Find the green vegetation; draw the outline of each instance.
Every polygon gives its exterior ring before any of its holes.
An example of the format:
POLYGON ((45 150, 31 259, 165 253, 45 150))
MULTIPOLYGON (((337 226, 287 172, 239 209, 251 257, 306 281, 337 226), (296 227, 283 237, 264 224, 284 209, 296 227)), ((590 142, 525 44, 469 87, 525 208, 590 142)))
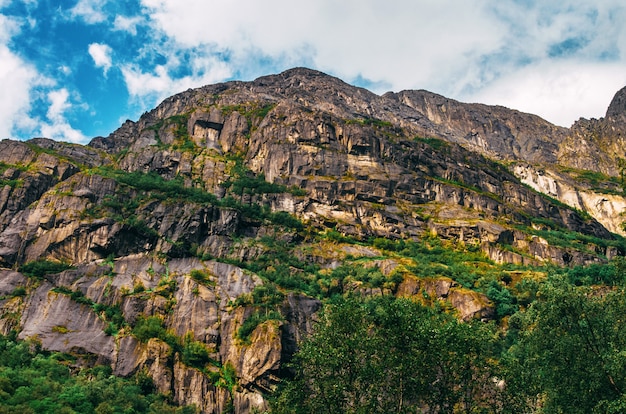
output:
POLYGON ((211 350, 202 342, 195 340, 192 333, 187 333, 182 339, 165 328, 163 320, 157 316, 151 316, 149 317, 140 317, 132 330, 132 334, 141 342, 146 342, 153 338, 159 339, 168 345, 171 350, 171 357, 174 358, 174 354, 178 354, 183 363, 200 371, 211 379, 215 386, 226 388, 232 392, 237 383, 236 374, 232 366, 227 365, 222 365, 211 357, 211 350))
POLYGON ((486 412, 491 404, 493 384, 491 377, 495 370, 495 353, 493 327, 479 322, 461 323, 452 316, 407 300, 381 297, 368 300, 354 299, 340 300, 326 307, 314 332, 302 345, 294 361, 295 378, 285 384, 273 401, 273 413, 363 413, 420 412, 426 406, 433 412, 486 412))
POLYGON ((489 287, 489 293, 497 303, 498 317, 508 321, 505 326, 475 321, 461 322, 439 306, 427 307, 406 299, 397 299, 389 296, 364 298, 353 296, 338 297, 327 303, 312 335, 302 344, 292 364, 294 377, 284 381, 272 400, 273 413, 359 413, 422 412, 428 406, 428 412, 473 413, 623 413, 626 409, 626 322, 626 265, 622 259, 610 264, 610 271, 600 272, 600 266, 550 272, 548 278, 539 285, 516 286, 512 291, 494 282, 489 287), (612 287, 591 285, 599 280, 610 281, 612 287), (516 291, 524 308, 514 304, 516 291), (535 291, 524 298, 523 292, 535 291))
POLYGON ((250 334, 261 324, 267 321, 271 320, 282 321, 283 319, 282 315, 276 311, 270 311, 266 310, 265 312, 258 311, 247 317, 237 332, 237 338, 241 340, 244 344, 250 344, 250 334))
POLYGON ((626 328, 623 316, 626 311, 626 288, 622 285, 608 291, 586 286, 578 287, 572 285, 565 278, 555 277, 541 287, 537 299, 527 312, 514 314, 509 321, 508 340, 513 344, 502 357, 502 364, 507 382, 509 412, 529 412, 542 406, 542 412, 551 413, 563 412, 572 413, 622 413, 626 408, 626 361, 623 357, 626 347, 626 328))
POLYGON ((53 292, 69 296, 72 300, 78 303, 90 306, 100 319, 106 323, 107 325, 104 331, 106 335, 115 336, 124 327, 128 326, 128 325, 124 318, 121 310, 119 306, 115 305, 112 306, 94 302, 88 298, 79 290, 74 291, 64 286, 59 286, 52 289, 53 292))
POLYGON ((373 126, 379 128, 393 128, 393 124, 387 121, 383 121, 379 119, 364 117, 360 118, 350 119, 346 121, 346 124, 356 124, 373 126))
POLYGON ((586 183, 587 186, 595 192, 620 195, 626 194, 626 190, 624 178, 626 164, 623 159, 619 158, 618 157, 617 162, 619 177, 610 176, 598 171, 582 170, 569 167, 560 167, 560 171, 568 174, 579 182, 586 183))
POLYGON ((221 107, 221 110, 224 115, 228 115, 234 112, 237 112, 246 118, 248 126, 248 130, 252 133, 259 121, 265 118, 270 111, 275 108, 276 104, 272 103, 250 102, 249 103, 236 105, 226 106, 221 107))
POLYGON ((168 344, 174 350, 180 350, 180 344, 177 336, 167 331, 161 318, 156 316, 152 316, 145 318, 139 318, 132 330, 133 335, 141 342, 146 342, 152 338, 156 338, 168 344))
POLYGON ((86 210, 83 214, 89 217, 99 218, 104 217, 112 217, 118 222, 125 224, 127 228, 143 238, 154 239, 160 237, 158 232, 137 216, 137 210, 144 204, 151 200, 181 201, 194 203, 200 205, 209 205, 238 210, 242 215, 250 220, 265 221, 298 231, 305 229, 303 223, 295 217, 283 211, 272 212, 268 206, 253 203, 251 198, 248 203, 243 203, 241 199, 245 194, 252 195, 287 192, 293 190, 283 185, 268 183, 263 176, 253 176, 252 173, 235 163, 233 169, 235 178, 224 183, 227 188, 232 187, 241 198, 237 200, 230 196, 220 200, 214 195, 199 188, 185 186, 183 178, 179 176, 168 181, 155 172, 144 173, 140 172, 127 172, 106 167, 95 168, 91 173, 114 179, 125 187, 112 196, 106 197, 103 202, 86 210))
POLYGON ((23 183, 23 180, 19 179, 0 179, 0 187, 3 187, 8 186, 13 189, 21 187, 23 183))
POLYGON ((230 177, 223 185, 233 193, 241 198, 244 194, 251 195, 273 194, 289 192, 294 195, 299 196, 306 195, 306 191, 294 186, 290 187, 280 184, 266 182, 264 174, 255 174, 243 164, 243 159, 239 156, 229 156, 227 159, 233 163, 230 169, 230 177))
POLYGON ((449 143, 441 139, 437 138, 426 138, 417 136, 413 138, 414 141, 419 143, 423 143, 429 146, 435 150, 436 151, 440 151, 448 149, 451 145, 449 143))
POLYGON ((168 413, 191 414, 197 412, 194 407, 176 407, 165 396, 157 394, 153 382, 147 374, 141 372, 130 378, 113 377, 111 368, 107 366, 98 366, 88 369, 69 368, 75 364, 75 358, 65 354, 44 352, 37 342, 17 342, 13 336, 0 336, 0 413, 146 413, 163 414, 168 413))
POLYGON ((20 266, 19 271, 25 275, 37 279, 43 279, 44 276, 51 274, 55 274, 73 268, 68 263, 55 261, 45 260, 40 260, 23 264, 25 265, 20 266))
POLYGON ((538 230, 525 227, 521 227, 525 232, 539 236, 545 239, 550 245, 564 247, 573 247, 593 254, 598 253, 592 248, 595 246, 605 249, 609 247, 615 248, 622 255, 626 255, 626 238, 615 234, 613 235, 613 239, 606 239, 566 230, 562 229, 538 230))

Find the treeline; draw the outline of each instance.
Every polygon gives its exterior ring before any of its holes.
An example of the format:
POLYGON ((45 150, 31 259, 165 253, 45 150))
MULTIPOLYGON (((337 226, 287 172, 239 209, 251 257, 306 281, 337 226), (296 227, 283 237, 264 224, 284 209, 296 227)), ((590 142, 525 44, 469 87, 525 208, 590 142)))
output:
POLYGON ((426 307, 410 300, 381 297, 366 299, 355 297, 339 299, 327 304, 312 335, 302 345, 291 364, 292 378, 284 382, 272 401, 272 413, 568 413, 626 413, 626 287, 616 278, 625 276, 623 262, 609 268, 595 267, 554 272, 533 294, 534 300, 498 325, 494 322, 462 322, 438 307, 426 307), (585 282, 598 279, 598 273, 611 271, 611 284, 594 285, 585 282))

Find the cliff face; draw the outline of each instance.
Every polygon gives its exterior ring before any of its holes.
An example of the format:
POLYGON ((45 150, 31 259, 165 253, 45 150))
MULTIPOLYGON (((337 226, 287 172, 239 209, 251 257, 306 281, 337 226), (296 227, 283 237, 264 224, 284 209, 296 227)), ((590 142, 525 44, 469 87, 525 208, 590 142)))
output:
POLYGON ((296 69, 250 82, 230 82, 187 91, 170 98, 135 122, 129 120, 107 138, 96 138, 86 147, 42 139, 0 142, 0 264, 0 332, 19 331, 20 338, 37 337, 45 348, 83 355, 85 364, 108 363, 119 376, 148 371, 160 391, 170 394, 177 402, 197 405, 204 413, 221 412, 232 406, 238 414, 265 408, 264 394, 272 390, 302 337, 309 331, 321 304, 301 286, 313 286, 324 294, 340 289, 376 294, 435 297, 448 300, 462 318, 490 318, 494 310, 485 295, 471 290, 448 278, 419 279, 410 272, 418 264, 379 258, 380 247, 346 243, 351 240, 421 240, 435 237, 482 251, 497 263, 573 265, 599 262, 624 253, 612 242, 620 231, 625 203, 617 180, 601 174, 602 180, 571 167, 616 174, 625 147, 618 143, 625 125, 622 97, 615 98, 605 120, 589 121, 587 131, 578 124, 569 130, 551 125, 537 117, 500 107, 461 103, 419 90, 379 96, 313 70, 296 69), (355 281, 339 287, 323 278, 344 263, 362 259, 382 274, 387 282, 377 285, 355 281), (612 157, 575 156, 568 142, 580 135, 612 157), (548 230, 581 235, 579 244, 567 245, 543 238, 548 230), (46 264, 64 262, 72 269, 36 272, 28 264, 46 264))
POLYGON ((600 119, 581 119, 573 125, 567 137, 560 145, 558 156, 559 163, 568 166, 580 169, 598 171, 613 176, 620 174, 624 167, 623 163, 626 156, 626 87, 617 92, 609 106, 605 117, 600 119))

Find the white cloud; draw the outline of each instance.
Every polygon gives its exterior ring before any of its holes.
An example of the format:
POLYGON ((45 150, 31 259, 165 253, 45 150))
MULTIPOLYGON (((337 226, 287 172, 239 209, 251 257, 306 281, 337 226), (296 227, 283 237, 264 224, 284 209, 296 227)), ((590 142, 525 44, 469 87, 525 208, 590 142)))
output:
MULTIPOLYGON (((230 69, 227 64, 211 57, 201 58, 202 63, 197 62, 191 66, 195 69, 193 74, 180 78, 174 78, 169 72, 171 66, 159 65, 151 72, 145 72, 135 65, 128 65, 121 68, 123 76, 127 86, 129 94, 134 98, 144 101, 148 104, 152 105, 169 96, 187 89, 217 82, 223 80, 231 75, 230 69)), ((176 66, 176 59, 172 59, 167 63, 176 66)))
POLYGON ((54 139, 78 143, 85 142, 86 138, 81 132, 71 127, 66 118, 66 112, 71 109, 71 105, 69 101, 69 93, 67 89, 61 88, 62 89, 50 91, 47 96, 50 104, 46 115, 48 122, 42 123, 40 130, 42 136, 54 139))
POLYGON ((66 65, 62 65, 58 67, 59 72, 63 74, 64 75, 68 75, 72 73, 72 69, 68 66, 66 65))
POLYGON ((472 2, 453 0, 427 1, 406 1, 348 0, 340 2, 325 0, 299 3, 296 9, 290 0, 271 0, 264 2, 249 0, 235 2, 224 0, 208 2, 200 0, 143 0, 142 4, 146 7, 157 27, 185 47, 207 44, 230 50, 236 63, 241 66, 251 63, 245 60, 254 50, 270 57, 294 61, 310 58, 316 67, 349 79, 359 75, 374 80, 384 80, 394 88, 414 87, 426 80, 438 77, 442 69, 452 65, 465 66, 474 56, 493 51, 500 47, 501 32, 506 28, 487 17, 484 11, 487 0, 479 0, 472 2))
POLYGON ((102 12, 104 4, 106 3, 106 0, 79 0, 77 4, 70 10, 71 17, 75 18, 79 18, 89 24, 100 23, 107 20, 107 16, 102 12))
POLYGON ((111 47, 105 44, 97 43, 93 43, 88 46, 88 51, 93 60, 96 67, 104 68, 103 69, 105 77, 112 65, 112 61, 111 56, 112 51, 111 47))
POLYGON ((19 25, 14 21, 4 15, 0 15, 0 63, 0 89, 2 93, 0 97, 0 139, 12 137, 17 128, 32 127, 34 124, 28 115, 30 108, 30 97, 32 89, 37 85, 47 82, 44 78, 40 76, 36 69, 11 51, 7 46, 12 36, 19 32, 19 25))
POLYGON ((11 137, 18 123, 25 124, 27 113, 30 107, 30 91, 34 85, 38 82, 39 76, 36 70, 13 53, 5 45, 0 45, 0 60, 2 63, 0 66, 0 90, 2 90, 2 94, 0 94, 0 139, 11 137))
POLYGON ((183 48, 199 48, 229 51, 229 64, 233 70, 256 76, 260 57, 282 69, 292 65, 306 64, 351 81, 361 77, 394 90, 424 88, 458 99, 502 98, 501 103, 540 114, 555 123, 568 125, 580 116, 590 117, 604 111, 608 103, 605 98, 615 92, 625 82, 620 68, 626 72, 626 10, 622 0, 539 2, 503 2, 499 0, 388 0, 357 0, 300 2, 296 8, 291 0, 241 0, 236 2, 228 0, 140 0, 157 32, 164 34, 183 48), (539 93, 542 99, 530 99, 539 93))
POLYGON ((116 16, 113 25, 114 30, 127 32, 133 35, 137 35, 137 26, 145 21, 141 16, 130 17, 120 16, 116 16))
POLYGON ((501 105, 527 112, 535 113, 558 125, 568 127, 581 116, 588 118, 602 118, 614 94, 626 84, 626 70, 622 64, 603 65, 581 62, 577 60, 566 60, 557 63, 545 61, 524 68, 506 75, 491 84, 475 95, 464 97, 465 100, 501 105))

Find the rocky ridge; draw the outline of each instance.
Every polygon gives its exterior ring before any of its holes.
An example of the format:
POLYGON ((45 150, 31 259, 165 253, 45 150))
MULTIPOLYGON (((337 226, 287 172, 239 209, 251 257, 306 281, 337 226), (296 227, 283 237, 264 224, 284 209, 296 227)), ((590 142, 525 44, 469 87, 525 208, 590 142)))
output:
POLYGON ((624 121, 624 91, 618 92, 603 120, 579 121, 571 129, 559 128, 535 116, 499 107, 462 103, 424 91, 407 91, 379 96, 316 71, 300 68, 248 82, 231 82, 189 90, 169 98, 135 122, 129 120, 108 137, 95 138, 87 147, 41 139, 0 142, 0 286, 0 332, 18 331, 21 338, 38 338, 45 348, 80 355, 84 364, 109 363, 119 375, 149 372, 159 390, 181 404, 195 404, 203 412, 249 412, 266 408, 265 396, 285 374, 284 366, 313 322, 322 296, 350 291, 368 295, 390 294, 447 301, 463 319, 493 317, 493 305, 472 283, 456 280, 453 272, 441 268, 428 277, 418 275, 418 262, 388 254, 391 244, 411 240, 435 244, 437 240, 485 255, 496 263, 569 265, 599 263, 625 253, 622 241, 625 202, 619 177, 624 121), (374 269, 381 282, 357 275, 333 280, 345 267, 374 269), (36 272, 26 265, 63 263, 72 268, 36 272), (582 158, 572 140, 583 140, 591 150, 582 158), (576 243, 564 243, 560 235, 574 235, 576 243))

